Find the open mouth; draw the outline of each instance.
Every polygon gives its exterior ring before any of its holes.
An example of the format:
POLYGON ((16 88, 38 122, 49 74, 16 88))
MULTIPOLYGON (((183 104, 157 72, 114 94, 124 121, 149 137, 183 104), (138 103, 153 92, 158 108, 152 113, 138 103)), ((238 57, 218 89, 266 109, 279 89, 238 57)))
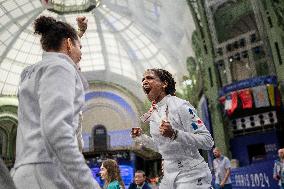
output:
POLYGON ((148 86, 143 86, 143 89, 146 94, 149 94, 151 90, 152 89, 148 86))

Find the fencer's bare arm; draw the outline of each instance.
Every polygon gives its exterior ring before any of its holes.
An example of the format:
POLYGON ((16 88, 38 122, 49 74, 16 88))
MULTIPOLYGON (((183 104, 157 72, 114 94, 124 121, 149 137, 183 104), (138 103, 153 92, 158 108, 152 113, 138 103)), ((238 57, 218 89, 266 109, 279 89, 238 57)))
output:
POLYGON ((78 29, 78 36, 81 38, 84 34, 87 29, 88 23, 88 19, 84 16, 78 16, 76 20, 77 21, 78 29))

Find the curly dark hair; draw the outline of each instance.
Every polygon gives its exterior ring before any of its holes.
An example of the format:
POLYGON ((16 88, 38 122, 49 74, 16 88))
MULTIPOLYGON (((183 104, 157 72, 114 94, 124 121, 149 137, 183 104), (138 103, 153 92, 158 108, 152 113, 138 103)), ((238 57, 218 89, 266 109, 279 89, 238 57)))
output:
POLYGON ((116 161, 111 159, 106 159, 108 160, 103 161, 102 166, 107 170, 107 174, 106 178, 105 185, 107 185, 111 182, 115 180, 117 180, 122 188, 125 189, 125 187, 124 182, 123 182, 121 177, 120 172, 119 166, 116 161))
POLYGON ((175 85, 176 83, 171 73, 170 74, 167 70, 156 68, 151 68, 153 69, 148 69, 145 71, 151 71, 155 73, 155 75, 157 75, 162 82, 166 82, 167 83, 167 87, 165 89, 166 94, 171 94, 169 95, 175 96, 176 88, 175 90, 175 85))
POLYGON ((72 26, 67 23, 60 21, 58 21, 51 17, 41 16, 35 20, 34 25, 34 33, 37 34, 41 35, 41 43, 43 50, 47 51, 49 50, 53 50, 58 51, 60 48, 61 44, 64 38, 65 39, 70 38, 73 44, 75 43, 75 40, 78 40, 78 36, 76 31, 72 26))

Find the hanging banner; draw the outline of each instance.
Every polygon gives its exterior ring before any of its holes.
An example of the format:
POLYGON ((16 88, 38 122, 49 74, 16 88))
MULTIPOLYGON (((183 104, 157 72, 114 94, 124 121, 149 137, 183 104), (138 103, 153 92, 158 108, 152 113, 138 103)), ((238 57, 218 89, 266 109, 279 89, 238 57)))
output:
POLYGON ((271 106, 275 106, 275 98, 274 89, 274 85, 268 84, 267 86, 268 94, 271 106))
MULTIPOLYGON (((211 123, 211 119, 210 110, 209 112, 207 97, 206 99, 205 95, 202 95, 202 96, 198 104, 198 114, 200 118, 201 118, 204 123, 204 124, 210 133, 213 138, 214 138, 212 125, 211 123)), ((208 163, 209 167, 213 167, 213 152, 211 151, 207 151, 207 153, 208 163)))
POLYGON ((265 107, 266 107, 270 106, 268 98, 267 90, 266 85, 264 85, 255 87, 252 88, 254 100, 255 106, 256 108, 265 107))
POLYGON ((253 104, 253 101, 252 96, 250 90, 251 89, 245 89, 240 91, 239 92, 239 96, 242 102, 242 108, 244 109, 248 109, 252 108, 253 104))
POLYGON ((229 96, 226 96, 226 98, 224 106, 225 110, 228 111, 232 108, 232 99, 231 95, 227 95, 229 96))
POLYGON ((208 130, 211 134, 213 137, 213 131, 211 123, 210 113, 209 111, 207 99, 205 96, 206 95, 203 95, 200 100, 198 106, 199 114, 198 114, 201 119, 208 130))
POLYGON ((229 116, 232 115, 237 108, 238 106, 238 94, 235 90, 234 93, 233 91, 229 97, 228 96, 228 101, 226 100, 225 104, 225 108, 227 112, 227 113, 229 116), (227 102, 227 106, 226 108, 226 104, 227 102))
POLYGON ((229 93, 233 91, 237 91, 242 89, 249 88, 261 85, 271 84, 277 86, 277 77, 275 76, 262 76, 260 77, 256 77, 240 81, 232 83, 232 84, 225 86, 219 90, 219 96, 224 96, 229 93))

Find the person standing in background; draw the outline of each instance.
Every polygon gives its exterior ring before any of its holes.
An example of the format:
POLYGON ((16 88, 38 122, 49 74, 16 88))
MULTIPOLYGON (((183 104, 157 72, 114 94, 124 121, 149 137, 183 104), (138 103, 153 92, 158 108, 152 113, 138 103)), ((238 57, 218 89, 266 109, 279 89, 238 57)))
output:
POLYGON ((141 170, 137 170, 135 173, 134 182, 133 184, 132 182, 128 189, 151 189, 151 188, 146 181, 146 177, 145 172, 141 170))
POLYGON ((104 189, 125 189, 125 186, 121 178, 119 166, 116 161, 111 159, 104 160, 100 168, 100 172, 102 180, 104 180, 104 189))
POLYGON ((84 89, 80 73, 78 64, 81 59, 81 43, 77 31, 70 25, 62 21, 58 21, 51 17, 41 16, 35 20, 34 25, 35 33, 41 36, 40 42, 44 51, 42 57, 41 61, 24 69, 21 74, 18 95, 19 100, 18 113, 18 123, 16 145, 16 158, 14 167, 11 172, 12 177, 17 188, 20 189, 26 189, 30 188, 35 189, 47 188, 54 189, 76 189, 80 188, 89 189, 99 189, 100 187, 93 177, 89 168, 86 164, 83 155, 80 153, 76 133, 79 126, 80 118, 79 114, 82 110, 84 103, 84 89))
POLYGON ((144 91, 148 98, 152 103, 152 107, 147 113, 142 116, 142 122, 150 121, 150 131, 151 137, 143 134, 141 128, 136 132, 131 132, 132 137, 135 141, 144 145, 160 153, 163 159, 164 176, 159 187, 161 189, 207 189, 211 187, 211 182, 212 176, 210 171, 208 165, 198 151, 199 149, 210 150, 214 143, 210 134, 201 120, 197 115, 196 111, 190 103, 175 96, 175 82, 173 77, 168 71, 161 69, 149 69, 144 72, 142 82, 142 86, 144 91))
POLYGON ((213 165, 215 176, 215 189, 232 189, 231 179, 230 178, 231 170, 231 166, 230 161, 226 156, 222 155, 221 150, 217 147, 215 147, 213 151, 215 158, 213 161, 213 165))
POLYGON ((280 187, 280 189, 284 189, 284 148, 280 149, 279 148, 278 153, 279 159, 277 160, 275 160, 273 172, 273 177, 277 182, 278 180, 278 183, 280 187))

